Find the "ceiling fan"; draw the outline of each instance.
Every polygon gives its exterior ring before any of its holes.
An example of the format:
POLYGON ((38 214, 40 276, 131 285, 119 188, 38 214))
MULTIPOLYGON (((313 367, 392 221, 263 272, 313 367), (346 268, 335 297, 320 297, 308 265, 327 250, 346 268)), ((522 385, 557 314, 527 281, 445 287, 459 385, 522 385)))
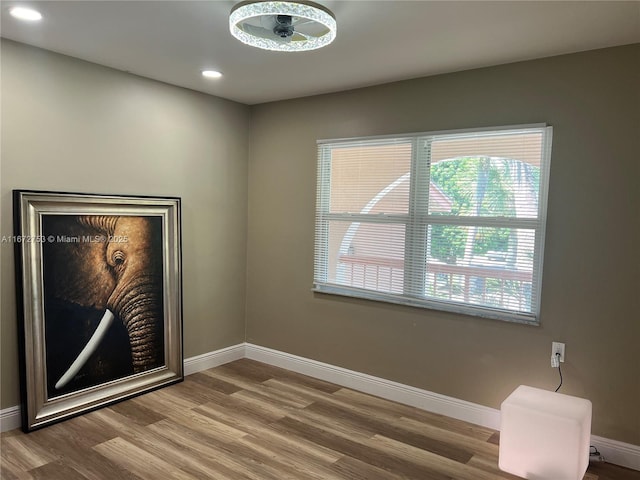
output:
POLYGON ((336 33, 336 23, 333 14, 322 6, 309 2, 269 1, 259 1, 257 2, 241 3, 235 6, 230 15, 230 30, 233 35, 245 44, 264 49, 278 51, 301 51, 317 49, 327 45, 334 40, 336 33))

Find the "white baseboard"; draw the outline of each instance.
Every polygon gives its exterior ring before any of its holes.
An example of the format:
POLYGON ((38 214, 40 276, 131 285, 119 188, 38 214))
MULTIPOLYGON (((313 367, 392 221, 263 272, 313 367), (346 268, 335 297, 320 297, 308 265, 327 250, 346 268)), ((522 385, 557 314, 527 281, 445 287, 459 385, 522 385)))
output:
POLYGON ((630 444, 592 435, 591 442, 603 456, 606 462, 618 465, 640 471, 640 446, 630 444))
POLYGON ((20 428, 21 424, 21 414, 19 406, 13 406, 5 409, 0 410, 0 432, 4 432, 18 428, 20 428))
MULTIPOLYGON (((185 359, 183 364, 184 374, 186 376, 211 368, 244 358, 245 354, 245 343, 239 344, 185 359)), ((21 427, 21 414, 19 405, 0 410, 0 432, 4 432, 21 427)))
MULTIPOLYGON (((377 377, 265 347, 248 343, 243 343, 185 359, 184 364, 184 372, 186 376, 242 358, 247 358, 303 374, 349 388, 422 409, 497 430, 500 428, 500 411, 495 409, 377 377)), ((596 446, 607 462, 640 471, 640 446, 629 444, 592 435, 592 445, 596 446)), ((20 427, 21 421, 19 405, 0 410, 0 431, 4 432, 20 427)))
POLYGON ((363 392, 439 414, 464 420, 473 423, 495 429, 500 429, 500 412, 494 409, 392 381, 313 360, 260 346, 246 343, 246 357, 258 361, 283 368, 363 392))
POLYGON ((245 357, 245 344, 241 343, 233 346, 227 347, 211 352, 188 358, 184 360, 184 375, 187 376, 207 369, 216 367, 245 357))
MULTIPOLYGON (((245 357, 251 359, 279 367, 397 402, 497 430, 500 428, 500 411, 495 409, 413 387, 306 358, 252 344, 247 343, 245 357)), ((607 462, 640 471, 640 446, 625 443, 593 435, 591 440, 592 445, 596 446, 607 462)))

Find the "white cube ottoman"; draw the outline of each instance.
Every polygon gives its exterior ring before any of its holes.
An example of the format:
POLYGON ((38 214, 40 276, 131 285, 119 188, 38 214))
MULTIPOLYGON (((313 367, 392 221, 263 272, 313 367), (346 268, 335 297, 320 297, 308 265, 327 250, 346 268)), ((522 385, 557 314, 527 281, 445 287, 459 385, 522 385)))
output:
POLYGON ((522 385, 506 398, 501 406, 501 423, 499 453, 499 469, 530 480, 582 480, 588 466, 589 459, 592 405, 589 400, 522 385))

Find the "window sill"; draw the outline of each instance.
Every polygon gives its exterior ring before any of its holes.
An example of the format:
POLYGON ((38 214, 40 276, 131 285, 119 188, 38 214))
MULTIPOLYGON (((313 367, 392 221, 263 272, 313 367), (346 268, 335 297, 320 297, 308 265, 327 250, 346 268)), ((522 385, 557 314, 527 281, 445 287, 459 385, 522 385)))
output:
POLYGON ((465 305, 454 302, 450 302, 443 300, 433 300, 424 298, 403 296, 357 288, 330 284, 320 284, 316 283, 311 290, 315 293, 346 297, 387 303, 419 308, 441 311, 490 319, 535 326, 541 325, 536 316, 531 314, 514 312, 486 307, 465 305))

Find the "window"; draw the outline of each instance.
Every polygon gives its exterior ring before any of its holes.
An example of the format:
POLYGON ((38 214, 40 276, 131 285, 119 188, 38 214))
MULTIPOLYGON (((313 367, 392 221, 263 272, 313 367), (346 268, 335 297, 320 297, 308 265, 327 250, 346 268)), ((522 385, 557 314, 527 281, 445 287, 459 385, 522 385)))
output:
POLYGON ((547 191, 552 129, 543 125, 483 130, 436 132, 401 136, 319 141, 314 286, 315 291, 411 305, 533 324, 538 324, 547 191))

